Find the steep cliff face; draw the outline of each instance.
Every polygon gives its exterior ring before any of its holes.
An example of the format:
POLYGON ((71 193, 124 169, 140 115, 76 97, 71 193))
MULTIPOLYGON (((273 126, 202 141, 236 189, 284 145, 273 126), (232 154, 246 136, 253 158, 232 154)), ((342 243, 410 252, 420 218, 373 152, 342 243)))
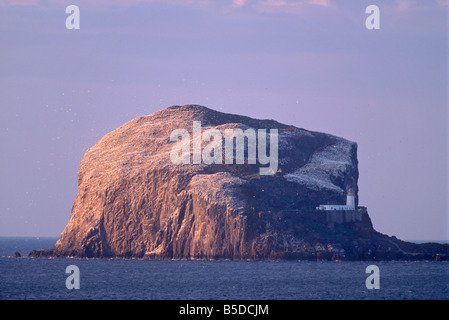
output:
MULTIPOLYGON (((136 118, 103 137, 98 143, 87 151, 80 165, 77 194, 69 221, 59 240, 50 252, 32 252, 34 256, 48 255, 94 257, 199 258, 229 258, 233 259, 332 258, 353 259, 382 257, 387 250, 404 251, 396 245, 384 246, 380 244, 390 240, 375 231, 366 211, 362 212, 362 220, 340 224, 330 223, 324 212, 312 211, 317 205, 325 203, 345 204, 346 191, 350 188, 357 194, 357 144, 328 134, 309 131, 269 120, 260 120, 217 112, 201 106, 190 105, 170 107, 148 116, 136 118), (275 173, 268 175, 260 175, 260 168, 269 166, 260 163, 248 164, 249 145, 245 145, 245 164, 216 164, 194 163, 194 155, 189 156, 189 163, 174 164, 171 155, 177 142, 170 138, 174 130, 184 130, 194 137, 194 121, 201 121, 202 130, 216 129, 224 138, 211 141, 221 145, 224 159, 225 131, 232 129, 278 129, 278 160, 275 173)), ((189 151, 195 152, 193 143, 188 142, 189 151)), ((206 148, 209 143, 202 141, 201 148, 206 148)))

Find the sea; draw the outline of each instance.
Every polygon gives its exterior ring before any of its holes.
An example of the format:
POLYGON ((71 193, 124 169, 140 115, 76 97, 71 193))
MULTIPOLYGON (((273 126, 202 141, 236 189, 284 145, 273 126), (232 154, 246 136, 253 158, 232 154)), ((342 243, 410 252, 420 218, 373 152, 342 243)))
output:
POLYGON ((26 257, 32 249, 50 249, 58 238, 30 237, 0 237, 0 300, 449 300, 449 261, 420 261, 416 262, 394 261, 360 261, 354 262, 332 261, 323 262, 307 261, 288 261, 166 260, 114 259, 36 258, 26 257), (20 253, 22 257, 13 257, 16 251, 20 253), (75 280, 80 287, 74 288, 75 280))

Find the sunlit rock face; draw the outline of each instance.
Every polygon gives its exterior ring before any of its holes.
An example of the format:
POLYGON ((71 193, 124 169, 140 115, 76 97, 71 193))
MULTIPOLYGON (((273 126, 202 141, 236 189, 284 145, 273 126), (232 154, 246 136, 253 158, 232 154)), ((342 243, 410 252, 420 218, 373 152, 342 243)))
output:
POLYGON ((73 205, 70 220, 53 249, 48 251, 32 251, 31 256, 126 257, 161 259, 172 258, 181 259, 357 259, 394 258, 394 254, 408 254, 394 243, 397 239, 384 236, 374 230, 366 210, 359 207, 356 220, 347 220, 315 209, 319 204, 345 204, 347 190, 352 189, 358 202, 357 192, 358 168, 356 143, 329 134, 314 132, 268 120, 258 120, 243 116, 223 113, 195 105, 169 107, 148 116, 138 117, 106 135, 86 152, 80 164, 78 180, 78 193, 73 205), (267 131, 266 155, 270 153, 269 147, 277 143, 276 171, 261 175, 261 169, 270 165, 261 163, 256 155, 256 163, 250 162, 248 156, 251 146, 244 144, 244 163, 230 163, 225 161, 226 130, 237 130, 267 131), (201 150, 207 150, 209 143, 218 143, 222 148, 222 161, 210 164, 194 161, 194 124, 200 122, 202 133, 212 129, 221 132, 222 142, 200 140, 201 150), (173 151, 181 143, 187 143, 191 152, 186 163, 173 163, 173 151), (188 133, 193 142, 173 139, 172 131, 181 129, 188 133), (276 140, 268 133, 277 131, 276 140))

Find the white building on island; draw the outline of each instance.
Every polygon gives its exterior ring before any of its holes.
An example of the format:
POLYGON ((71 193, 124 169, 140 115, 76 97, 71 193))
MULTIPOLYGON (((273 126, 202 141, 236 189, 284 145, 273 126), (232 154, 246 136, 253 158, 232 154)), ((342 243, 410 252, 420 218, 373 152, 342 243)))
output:
POLYGON ((346 203, 346 205, 321 205, 315 208, 318 210, 330 211, 337 210, 356 210, 355 200, 355 196, 354 192, 351 191, 353 190, 349 190, 347 194, 346 203))

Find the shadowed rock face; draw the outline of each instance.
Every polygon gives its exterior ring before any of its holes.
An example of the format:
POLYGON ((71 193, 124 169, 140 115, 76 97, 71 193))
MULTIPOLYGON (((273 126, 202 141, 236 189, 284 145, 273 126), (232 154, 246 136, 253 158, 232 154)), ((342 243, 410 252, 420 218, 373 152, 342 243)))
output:
MULTIPOLYGON (((357 144, 332 135, 309 131, 269 120, 258 120, 243 116, 221 113, 201 106, 189 105, 170 107, 150 115, 136 118, 106 135, 86 152, 79 169, 78 192, 73 206, 70 220, 53 249, 49 251, 33 251, 30 256, 49 256, 180 258, 281 259, 287 258, 304 259, 364 259, 414 257, 432 258, 435 253, 434 248, 428 249, 424 257, 415 246, 403 249, 406 243, 383 235, 374 230, 366 210, 362 212, 362 220, 335 225, 328 222, 325 212, 313 211, 318 204, 345 204, 346 191, 350 188, 358 195, 357 144), (186 129, 191 135, 193 121, 201 121, 203 130, 214 128, 223 132, 227 129, 279 129, 279 171, 273 175, 259 175, 260 164, 173 164, 169 155, 175 143, 169 140, 174 129, 186 129)), ((445 258, 447 247, 437 246, 445 258)))

